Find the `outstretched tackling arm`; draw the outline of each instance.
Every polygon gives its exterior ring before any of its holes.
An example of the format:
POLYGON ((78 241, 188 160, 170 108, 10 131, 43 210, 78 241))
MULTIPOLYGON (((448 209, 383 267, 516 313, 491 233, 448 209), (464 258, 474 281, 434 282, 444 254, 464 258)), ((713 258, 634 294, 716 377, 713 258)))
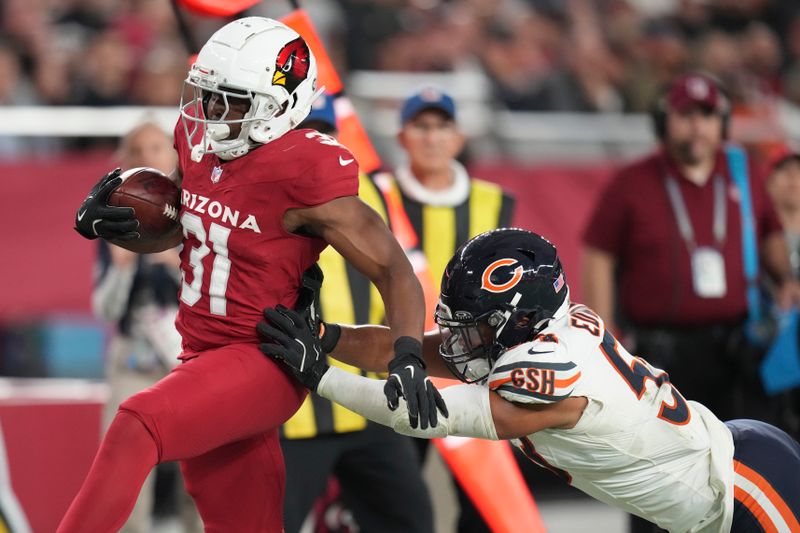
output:
MULTIPOLYGON (((393 339, 390 328, 384 326, 370 325, 361 326, 341 325, 334 325, 342 329, 339 339, 331 349, 330 355, 345 363, 368 371, 379 372, 384 371, 393 356, 393 339)), ((441 335, 437 330, 424 333, 422 345, 422 354, 426 365, 426 369, 429 376, 445 378, 455 378, 449 370, 439 355, 439 347, 441 343, 441 335)))
POLYGON ((382 397, 383 382, 347 372, 332 366, 323 375, 317 389, 318 394, 347 408, 375 422, 391 427, 399 433, 420 438, 440 438, 450 435, 496 440, 523 437, 548 428, 569 429, 577 424, 588 402, 585 397, 572 397, 552 403, 536 404, 524 404, 506 399, 501 394, 485 386, 472 384, 458 384, 442 389, 441 394, 448 407, 449 415, 434 428, 422 429, 410 427, 403 406, 395 411, 388 410, 382 397))
POLYGON ((407 258, 394 237, 376 212, 355 196, 344 196, 313 207, 288 210, 284 216, 284 225, 287 231, 308 233, 320 237, 332 246, 346 259, 375 284, 384 300, 393 344, 393 356, 387 365, 391 376, 385 385, 384 393, 391 409, 398 408, 400 396, 405 397, 412 428, 419 423, 422 428, 437 424, 437 407, 442 401, 439 393, 427 378, 421 352, 421 343, 424 321, 424 299, 421 287, 407 258))
MULTIPOLYGON (((261 345, 261 351, 290 369, 302 383, 322 396, 336 402, 373 421, 391 427, 399 433, 424 438, 435 438, 454 435, 495 440, 524 436, 548 428, 571 428, 579 421, 587 400, 581 397, 540 404, 521 403, 533 401, 529 396, 522 396, 519 403, 508 399, 502 395, 514 395, 514 391, 495 391, 486 386, 461 384, 448 387, 441 392, 450 412, 435 426, 424 428, 410 424, 406 406, 402 404, 395 410, 389 409, 384 401, 383 390, 386 382, 351 374, 335 367, 328 367, 320 340, 298 313, 287 309, 268 309, 264 312, 269 322, 259 323, 259 331, 268 342, 261 345)), ((364 327, 344 327, 334 353, 341 347, 343 352, 375 349, 389 353, 390 339, 387 328, 368 326, 364 327)), ((431 352, 438 346, 438 334, 426 336, 429 361, 434 362, 431 352)), ((351 360, 362 364, 369 359, 362 356, 351 360)), ((509 370, 504 367, 498 381, 504 381, 504 374, 509 370)), ((381 355, 374 358, 380 362, 381 355)))

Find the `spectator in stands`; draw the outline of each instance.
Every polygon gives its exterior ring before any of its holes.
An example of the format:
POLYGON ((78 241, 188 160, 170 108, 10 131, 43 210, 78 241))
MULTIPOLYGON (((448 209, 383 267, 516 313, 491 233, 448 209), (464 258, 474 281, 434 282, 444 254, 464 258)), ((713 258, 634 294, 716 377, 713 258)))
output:
MULTIPOLYGON (((702 74, 689 74, 676 79, 658 105, 655 124, 662 145, 656 152, 619 170, 598 203, 584 236, 585 250, 583 276, 584 301, 602 316, 610 330, 632 336, 637 350, 653 364, 667 371, 685 394, 708 406, 723 419, 747 417, 774 420, 773 413, 767 411, 767 400, 756 379, 758 354, 746 343, 743 331, 748 312, 743 252, 741 203, 743 195, 737 188, 723 144, 730 104, 715 81, 702 74)), ((745 165, 752 199, 751 206, 757 234, 758 250, 751 250, 756 262, 759 252, 764 268, 778 284, 777 300, 785 307, 800 301, 798 285, 792 274, 779 220, 765 193, 763 176, 754 165, 745 165)), ((645 522, 637 522, 635 531, 651 531, 645 522)))
POLYGON ((76 102, 80 105, 103 106, 124 105, 130 103, 129 87, 130 77, 133 71, 133 57, 132 52, 120 34, 109 30, 98 35, 92 42, 80 66, 80 96, 76 102))
POLYGON ((624 90, 628 111, 647 112, 658 97, 661 90, 673 79, 688 68, 689 54, 686 40, 682 37, 677 28, 665 21, 654 21, 642 28, 642 35, 631 42, 625 49, 631 56, 627 69, 624 90))
MULTIPOLYGON (((372 422, 311 392, 298 411, 281 429, 286 475, 284 527, 287 533, 299 533, 315 501, 326 493, 331 475, 337 478, 341 500, 352 514, 359 530, 392 533, 433 533, 433 513, 429 495, 411 439, 372 422)), ((320 293, 320 316, 329 321, 346 320, 356 324, 383 324, 385 313, 380 295, 367 279, 329 246, 320 256, 319 263, 325 277, 320 293)), ((311 112, 301 126, 334 136, 338 131, 332 96, 325 93, 315 102, 311 112)), ((388 221, 385 202, 380 192, 367 175, 360 174, 359 197, 388 221)), ((361 370, 330 359, 330 363, 356 373, 361 370)), ((321 511, 313 513, 317 521, 325 519, 327 505, 321 511)))
POLYGON ((146 54, 138 69, 132 88, 133 99, 138 105, 153 106, 177 106, 180 100, 180 92, 186 73, 186 61, 184 56, 165 46, 157 46, 146 54))
POLYGON ((24 80, 22 77, 21 66, 17 56, 11 48, 0 44, 0 71, 4 73, 0 78, 0 105, 4 106, 24 104, 26 99, 24 88, 24 80))
MULTIPOLYGON (((15 49, 8 43, 0 41, 0 70, 3 74, 0 78, 0 106, 35 105, 37 96, 31 81, 24 73, 15 49)), ((6 135, 0 135, 0 159, 9 159, 25 157, 32 153, 43 154, 48 154, 57 149, 58 145, 54 140, 6 135)))
POLYGON ((542 102, 542 83, 554 75, 563 28, 559 21, 538 15, 521 13, 518 17, 504 16, 495 16, 486 30, 485 43, 478 52, 497 98, 510 110, 532 110, 546 108, 548 104, 542 102))
POLYGON ((533 99, 535 103, 532 109, 547 111, 588 112, 622 112, 625 104, 618 88, 622 79, 621 64, 602 42, 576 38, 573 46, 564 47, 564 66, 546 79, 533 99))
MULTIPOLYGON (((107 378, 111 392, 104 416, 106 424, 110 423, 120 403, 131 395, 152 385, 167 373, 179 362, 177 357, 181 350, 180 337, 174 326, 180 277, 178 250, 171 250, 155 254, 139 255, 100 240, 98 274, 92 298, 93 308, 97 316, 114 324, 114 333, 108 345, 107 364, 107 378)), ((171 137, 153 122, 144 122, 129 132, 123 139, 120 146, 120 164, 125 169, 142 166, 151 166, 169 174, 177 163, 171 137)), ((154 498, 156 469, 147 478, 132 514, 122 531, 128 533, 146 533, 152 530, 151 522, 154 498)), ((202 531, 202 525, 192 500, 185 492, 182 481, 179 489, 181 510, 185 531, 189 533, 202 531)))
POLYGON ((772 29, 762 22, 752 22, 744 33, 741 43, 741 47, 744 65, 752 79, 753 90, 758 91, 758 96, 765 95, 778 95, 781 89, 780 78, 780 71, 783 61, 780 43, 777 35, 772 29))

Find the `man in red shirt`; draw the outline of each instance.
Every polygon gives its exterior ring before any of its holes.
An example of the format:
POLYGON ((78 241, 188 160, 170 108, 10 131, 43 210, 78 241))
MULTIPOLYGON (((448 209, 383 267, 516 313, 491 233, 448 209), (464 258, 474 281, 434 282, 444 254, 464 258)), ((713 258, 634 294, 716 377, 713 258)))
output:
MULTIPOLYGON (((723 145, 731 106, 715 81, 701 74, 689 74, 676 79, 658 105, 656 124, 662 146, 656 152, 619 170, 598 203, 584 235, 585 249, 583 276, 584 301, 604 318, 608 329, 632 335, 637 352, 657 366, 666 370, 687 396, 705 404, 723 420, 741 417, 765 418, 765 398, 759 386, 756 357, 742 336, 748 310, 742 245, 741 194, 733 180, 723 145)), ((748 168, 754 223, 761 264, 778 285, 777 301, 786 307, 798 301, 798 284, 793 278, 779 221, 764 189, 764 175, 751 163, 748 168)))
MULTIPOLYGON (((393 409, 402 395, 413 410, 412 425, 436 425, 437 405, 445 412, 441 398, 427 379, 421 357, 424 304, 421 288, 404 253, 378 215, 358 199, 358 166, 352 154, 333 139, 314 130, 293 130, 307 115, 316 95, 316 63, 305 41, 291 29, 271 19, 252 17, 232 21, 212 36, 201 51, 186 80, 184 95, 194 95, 181 109, 181 117, 174 131, 178 156, 177 179, 182 184, 181 237, 163 244, 166 249, 182 243, 180 307, 176 325, 183 338, 182 364, 155 385, 123 402, 103 441, 88 476, 59 528, 59 532, 115 532, 124 522, 151 467, 162 461, 178 460, 207 532, 282 532, 284 470, 277 429, 296 411, 305 396, 303 387, 260 353, 255 327, 265 306, 294 306, 305 272, 329 243, 373 282, 382 295, 395 339, 396 358, 390 363, 386 397, 393 409)), ((88 196, 76 215, 76 229, 86 238, 136 239, 138 225, 132 209, 108 207, 108 196, 121 182, 118 169, 105 177, 88 196)))

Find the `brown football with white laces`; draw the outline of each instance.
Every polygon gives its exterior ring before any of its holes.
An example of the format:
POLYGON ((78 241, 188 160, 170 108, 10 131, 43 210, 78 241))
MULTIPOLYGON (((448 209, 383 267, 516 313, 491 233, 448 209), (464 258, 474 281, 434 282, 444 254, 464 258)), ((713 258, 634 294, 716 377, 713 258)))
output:
POLYGON ((162 172, 156 169, 147 167, 138 167, 127 170, 121 174, 123 181, 111 194, 108 202, 109 206, 132 207, 135 211, 135 216, 139 223, 140 238, 132 241, 111 241, 117 245, 137 253, 146 253, 164 249, 165 242, 172 241, 177 233, 181 231, 181 225, 179 221, 180 205, 180 189, 162 172))

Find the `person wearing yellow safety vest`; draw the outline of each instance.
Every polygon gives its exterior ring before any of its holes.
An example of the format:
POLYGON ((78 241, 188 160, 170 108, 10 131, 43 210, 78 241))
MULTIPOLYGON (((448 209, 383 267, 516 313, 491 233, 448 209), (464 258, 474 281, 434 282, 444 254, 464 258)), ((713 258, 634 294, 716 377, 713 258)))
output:
MULTIPOLYGON (((308 396, 299 410, 281 429, 281 442, 286 464, 285 527, 286 533, 297 533, 307 518, 316 500, 326 492, 331 476, 335 476, 341 489, 341 498, 362 532, 433 532, 433 516, 429 494, 423 479, 414 444, 411 440, 312 393, 308 396)), ((319 263, 325 277, 320 296, 319 308, 325 320, 357 324, 381 324, 385 321, 383 302, 377 290, 369 281, 332 248, 328 247, 320 255, 319 263)), ((335 136, 337 132, 336 121, 332 96, 324 94, 315 102, 309 115, 300 127, 314 129, 324 134, 335 136)), ((388 221, 386 200, 367 175, 360 174, 359 197, 388 221)), ((330 364, 354 373, 363 373, 358 369, 329 358, 330 364)))
MULTIPOLYGON (((407 161, 396 168, 393 174, 381 173, 375 175, 374 180, 383 193, 390 213, 392 230, 405 250, 426 292, 426 330, 434 327, 433 318, 439 291, 438 283, 450 258, 458 247, 482 232, 510 225, 514 207, 514 199, 497 185, 470 177, 463 165, 456 160, 464 148, 465 138, 456 121, 456 107, 452 97, 439 88, 427 85, 405 99, 400 112, 401 126, 397 140, 406 153, 407 161)), ((490 531, 461 487, 456 483, 461 511, 458 526, 459 533, 490 531)), ((429 440, 418 440, 420 455, 424 458, 429 440)))

